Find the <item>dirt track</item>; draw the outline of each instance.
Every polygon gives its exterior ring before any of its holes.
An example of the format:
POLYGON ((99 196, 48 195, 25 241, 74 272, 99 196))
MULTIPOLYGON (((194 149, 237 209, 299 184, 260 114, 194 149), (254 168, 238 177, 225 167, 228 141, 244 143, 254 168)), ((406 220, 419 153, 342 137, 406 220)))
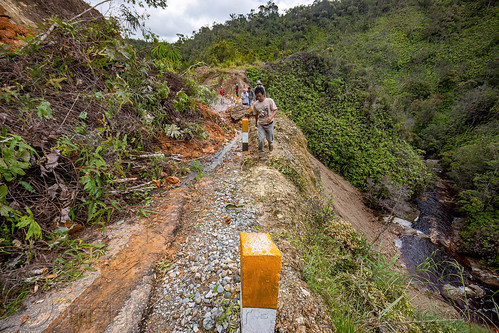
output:
MULTIPOLYGON (((170 190, 159 189, 152 197, 152 205, 141 208, 146 210, 148 217, 139 217, 134 214, 117 224, 106 226, 105 233, 97 237, 108 244, 108 253, 97 262, 89 263, 95 272, 89 271, 84 278, 74 281, 62 290, 53 290, 43 295, 38 294, 24 301, 27 309, 19 314, 0 321, 0 331, 13 332, 108 332, 137 331, 155 276, 155 266, 161 258, 167 258, 175 252, 174 247, 186 199, 192 190, 192 180, 196 173, 192 173, 170 190)), ((182 154, 186 157, 195 158, 213 153, 235 133, 231 130, 223 132, 217 124, 221 121, 217 115, 201 105, 206 122, 206 129, 209 133, 207 142, 190 141, 183 144, 163 142, 163 150, 165 154, 182 154)))

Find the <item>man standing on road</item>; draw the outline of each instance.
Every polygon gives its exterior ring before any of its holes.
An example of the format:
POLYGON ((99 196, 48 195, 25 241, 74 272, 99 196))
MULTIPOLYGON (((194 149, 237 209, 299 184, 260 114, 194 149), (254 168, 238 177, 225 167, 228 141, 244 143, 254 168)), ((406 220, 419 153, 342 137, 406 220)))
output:
POLYGON ((223 104, 224 104, 224 98, 225 92, 223 88, 224 87, 221 87, 219 92, 220 94, 220 103, 223 104))
POLYGON ((243 105, 248 105, 249 103, 249 96, 245 87, 243 87, 243 91, 241 95, 242 106, 243 105))
POLYGON ((252 91, 251 86, 249 86, 248 89, 248 93, 249 107, 251 107, 252 103, 255 98, 255 96, 253 90, 252 91))
POLYGON ((257 80, 257 87, 259 87, 263 88, 263 91, 265 95, 265 89, 262 84, 260 80, 257 80))
POLYGON ((237 97, 239 97, 239 88, 238 84, 236 84, 235 89, 236 98, 237 97))
POLYGON ((275 102, 270 98, 265 97, 264 87, 256 87, 255 90, 256 101, 253 106, 253 115, 255 116, 256 126, 258 129, 258 144, 259 152, 262 156, 264 153, 264 143, 266 137, 269 147, 269 151, 273 151, 273 133, 274 125, 273 120, 278 111, 275 102))

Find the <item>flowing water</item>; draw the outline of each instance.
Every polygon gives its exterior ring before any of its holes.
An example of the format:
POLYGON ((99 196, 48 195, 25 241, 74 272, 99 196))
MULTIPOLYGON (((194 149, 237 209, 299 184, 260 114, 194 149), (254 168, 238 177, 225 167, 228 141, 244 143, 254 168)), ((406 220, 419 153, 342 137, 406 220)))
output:
POLYGON ((493 326, 499 327, 498 309, 499 301, 499 288, 485 284, 465 265, 466 259, 451 251, 455 247, 452 242, 453 224, 460 218, 453 207, 451 196, 445 187, 439 187, 432 191, 424 193, 417 203, 420 214, 412 223, 399 219, 395 221, 402 225, 405 230, 402 234, 398 243, 401 248, 402 257, 409 271, 421 287, 441 295, 447 301, 451 304, 466 318, 493 326))

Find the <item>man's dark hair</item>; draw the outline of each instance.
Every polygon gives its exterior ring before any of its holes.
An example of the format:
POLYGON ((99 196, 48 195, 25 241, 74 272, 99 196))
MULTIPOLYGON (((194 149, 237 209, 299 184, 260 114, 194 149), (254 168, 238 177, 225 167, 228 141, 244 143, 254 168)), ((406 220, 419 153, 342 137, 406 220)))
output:
POLYGON ((254 91, 255 95, 259 93, 261 93, 263 96, 265 93, 265 91, 263 87, 256 87, 254 91))

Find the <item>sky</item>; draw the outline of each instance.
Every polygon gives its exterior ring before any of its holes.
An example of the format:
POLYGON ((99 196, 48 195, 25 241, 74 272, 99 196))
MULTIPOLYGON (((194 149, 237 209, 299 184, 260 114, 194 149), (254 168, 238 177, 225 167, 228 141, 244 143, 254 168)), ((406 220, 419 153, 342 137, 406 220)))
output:
MULTIPOLYGON (((146 27, 159 36, 159 40, 165 40, 171 43, 177 40, 177 33, 190 37, 193 31, 197 31, 204 26, 212 26, 214 22, 219 23, 223 23, 230 19, 230 14, 247 14, 254 8, 257 12, 260 5, 265 5, 269 0, 207 0, 203 1, 199 0, 168 0, 166 9, 161 9, 147 8, 146 11, 150 16, 146 23, 146 27)), ((287 9, 300 5, 308 5, 313 3, 313 0, 273 0, 282 14, 287 9)), ((123 1, 117 0, 113 0, 108 3, 95 7, 106 16, 117 14, 118 5, 123 1)), ((92 5, 102 2, 102 0, 85 0, 92 5)), ((139 7, 138 12, 143 13, 144 9, 139 7)), ((142 38, 139 34, 135 38, 142 38)))

